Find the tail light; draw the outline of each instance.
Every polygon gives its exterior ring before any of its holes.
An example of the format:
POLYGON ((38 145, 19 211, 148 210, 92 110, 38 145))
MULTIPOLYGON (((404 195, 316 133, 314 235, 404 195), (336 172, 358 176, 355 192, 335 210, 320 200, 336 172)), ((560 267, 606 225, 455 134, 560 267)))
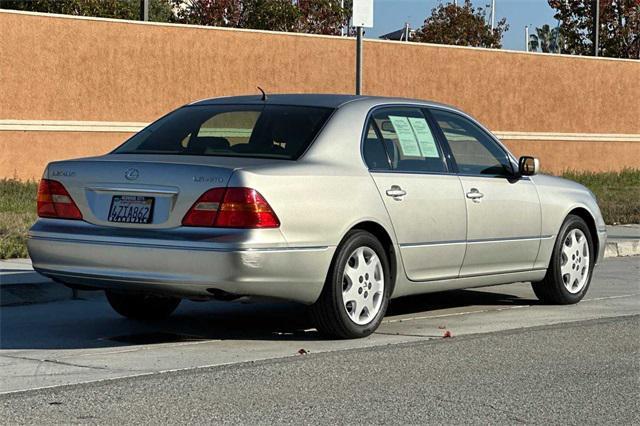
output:
POLYGON ((45 179, 41 179, 38 190, 37 201, 37 213, 39 217, 81 220, 82 214, 73 200, 63 185, 59 181, 45 179))
POLYGON ((215 188, 204 193, 194 204, 183 219, 182 224, 186 226, 218 227, 229 228, 277 228, 281 224, 275 213, 265 199, 256 190, 249 188, 215 188))

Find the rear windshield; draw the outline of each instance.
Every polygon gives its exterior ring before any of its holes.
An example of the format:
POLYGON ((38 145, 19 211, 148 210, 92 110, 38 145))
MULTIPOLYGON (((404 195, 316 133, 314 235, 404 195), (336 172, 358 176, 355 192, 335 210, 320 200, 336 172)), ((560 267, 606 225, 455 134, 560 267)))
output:
POLYGON ((183 107, 163 117, 135 135, 113 152, 120 154, 172 154, 272 158, 295 160, 306 150, 333 111, 329 108, 268 105, 207 105, 183 107))

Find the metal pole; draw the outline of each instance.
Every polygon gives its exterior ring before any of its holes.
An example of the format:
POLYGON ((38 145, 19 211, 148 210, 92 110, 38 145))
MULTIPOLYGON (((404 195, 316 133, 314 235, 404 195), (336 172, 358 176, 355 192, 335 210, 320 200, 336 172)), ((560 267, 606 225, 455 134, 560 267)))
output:
POLYGON ((525 51, 528 52, 529 52, 529 29, 528 25, 526 26, 525 27, 525 51))
POLYGON ((363 27, 357 27, 357 35, 356 40, 357 44, 356 49, 356 95, 361 95, 362 87, 362 43, 363 27))
POLYGON ((594 56, 597 57, 599 56, 599 28, 600 2, 599 0, 595 0, 595 8, 594 14, 595 12, 594 23, 594 56))
MULTIPOLYGON (((343 21, 343 24, 341 26, 341 36, 344 37, 345 35, 345 26, 343 21)), ((341 9, 344 14, 344 0, 341 0, 341 9)))
POLYGON ((560 37, 559 39, 560 33, 560 20, 558 20, 556 32, 556 41, 555 39, 556 45, 556 52, 554 53, 560 54, 562 50, 561 51, 560 41, 560 37))
POLYGON ((491 13, 491 29, 493 32, 495 25, 495 0, 492 0, 491 13))
POLYGON ((148 21, 149 19, 149 0, 141 0, 140 3, 140 20, 143 21, 148 21))

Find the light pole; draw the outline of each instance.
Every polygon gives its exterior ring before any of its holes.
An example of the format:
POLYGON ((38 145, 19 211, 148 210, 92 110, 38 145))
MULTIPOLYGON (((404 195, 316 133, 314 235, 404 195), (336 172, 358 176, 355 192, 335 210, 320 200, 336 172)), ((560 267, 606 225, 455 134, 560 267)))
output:
POLYGON ((597 57, 599 56, 599 31, 600 23, 599 25, 600 5, 600 0, 595 0, 594 21, 594 41, 593 39, 594 47, 594 56, 597 57))
POLYGON ((355 95, 361 95, 362 89, 362 43, 363 27, 358 25, 357 30, 357 41, 356 39, 357 44, 356 49, 356 82, 355 95))
MULTIPOLYGON (((345 26, 344 21, 341 27, 341 36, 344 37, 345 35, 345 26)), ((344 0, 341 0, 341 10, 343 14, 344 12, 344 0)))
POLYGON ((149 19, 149 0, 141 0, 140 3, 140 20, 143 21, 148 21, 149 19))
POLYGON ((355 95, 361 95, 362 91, 362 70, 363 66, 362 62, 363 48, 362 42, 363 30, 364 27, 373 27, 373 0, 353 0, 353 14, 352 16, 353 26, 355 26, 357 31, 356 36, 356 68, 355 95))
POLYGON ((529 52, 529 25, 525 26, 525 51, 528 52, 529 52))
POLYGON ((495 4, 496 0, 492 0, 491 11, 491 29, 493 32, 495 25, 495 4))

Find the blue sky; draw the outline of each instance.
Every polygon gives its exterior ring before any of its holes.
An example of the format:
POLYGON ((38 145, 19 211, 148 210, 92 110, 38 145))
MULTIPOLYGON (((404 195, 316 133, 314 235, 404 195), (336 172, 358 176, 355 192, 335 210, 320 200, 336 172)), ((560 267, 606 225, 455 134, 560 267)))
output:
MULTIPOLYGON (((525 24, 535 28, 544 24, 555 25, 554 12, 548 5, 547 0, 496 0, 496 22, 504 16, 511 28, 503 35, 503 48, 514 50, 524 50, 524 30, 525 24)), ((426 17, 430 15, 431 9, 440 3, 448 3, 454 0, 374 0, 374 28, 367 28, 365 37, 376 38, 381 35, 402 28, 405 22, 409 22, 412 28, 421 27, 426 17)), ((474 7, 484 7, 492 0, 473 0, 474 7)), ((465 0, 458 0, 460 5, 465 0)))

